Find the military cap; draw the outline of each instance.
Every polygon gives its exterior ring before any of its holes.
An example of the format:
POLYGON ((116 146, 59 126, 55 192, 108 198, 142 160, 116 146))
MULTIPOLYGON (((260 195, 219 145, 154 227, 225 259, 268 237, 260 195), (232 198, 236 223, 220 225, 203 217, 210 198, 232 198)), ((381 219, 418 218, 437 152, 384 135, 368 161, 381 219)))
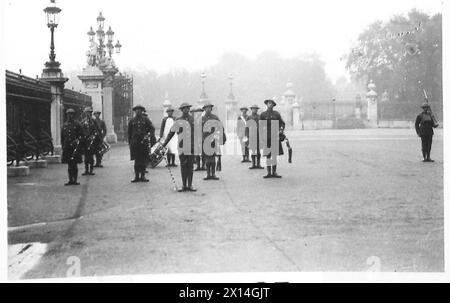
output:
POLYGON ((212 103, 208 102, 206 102, 203 106, 202 108, 205 109, 207 107, 214 107, 214 105, 212 103))
POLYGON ((266 100, 263 102, 267 105, 270 101, 271 102, 274 104, 275 107, 277 104, 274 100, 270 99, 266 100))
POLYGON ((90 107, 86 107, 84 110, 84 112, 93 112, 93 109, 90 107))
POLYGON ((421 108, 430 108, 429 104, 427 103, 423 103, 421 106, 421 108))
POLYGON ((180 110, 187 107, 188 108, 193 107, 188 103, 185 102, 181 104, 179 108, 180 110))
POLYGON ((241 107, 240 109, 241 111, 244 110, 248 111, 248 108, 246 107, 241 107))
POLYGON ((133 111, 135 111, 139 109, 142 109, 140 110, 145 111, 145 107, 144 107, 141 105, 137 105, 133 107, 133 111))
POLYGON ((68 109, 67 109, 65 113, 67 114, 72 113, 74 114, 75 112, 75 110, 70 108, 68 109))
POLYGON ((166 113, 170 112, 174 112, 174 109, 171 107, 170 107, 166 109, 166 113))
POLYGON ((250 109, 257 108, 255 109, 260 109, 258 105, 255 104, 251 106, 250 109))
POLYGON ((101 114, 101 111, 97 111, 99 110, 93 112, 94 116, 96 114, 101 114))

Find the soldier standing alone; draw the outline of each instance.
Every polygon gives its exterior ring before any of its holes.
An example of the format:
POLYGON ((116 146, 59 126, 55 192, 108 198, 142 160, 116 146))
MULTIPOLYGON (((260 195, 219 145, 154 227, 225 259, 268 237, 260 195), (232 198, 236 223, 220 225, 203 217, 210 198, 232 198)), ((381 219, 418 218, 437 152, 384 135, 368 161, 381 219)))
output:
POLYGON ((146 110, 142 105, 138 105, 133 108, 135 115, 129 122, 128 127, 128 141, 130 149, 130 159, 135 161, 134 166, 135 178, 131 181, 132 183, 141 182, 149 182, 149 180, 145 178, 146 168, 146 163, 148 162, 149 158, 150 147, 149 146, 151 138, 154 137, 154 132, 155 130, 150 120, 142 114, 146 110))
POLYGON ((69 182, 64 185, 68 186, 81 184, 77 182, 78 176, 78 163, 82 163, 81 143, 83 139, 83 131, 81 125, 78 121, 74 120, 75 111, 71 109, 66 110, 67 120, 63 125, 61 136, 62 148, 62 163, 68 163, 68 170, 69 182))
POLYGON ((273 122, 278 120, 278 130, 277 130, 280 135, 284 133, 285 123, 280 114, 280 113, 272 109, 276 106, 276 102, 273 100, 266 100, 263 102, 267 105, 267 110, 260 115, 260 120, 266 120, 267 124, 264 129, 260 130, 263 132, 267 132, 267 142, 265 148, 264 146, 263 155, 267 157, 267 175, 263 178, 281 178, 281 176, 277 174, 277 156, 284 154, 281 142, 279 139, 278 142, 271 142, 276 139, 271 137, 271 131, 272 127, 276 127, 276 123, 273 122), (278 150, 278 154, 272 153, 272 144, 279 144, 278 150))
MULTIPOLYGON (((100 144, 105 140, 106 135, 107 131, 106 124, 100 117, 101 112, 99 111, 95 111, 94 114, 95 119, 93 120, 95 121, 100 132, 99 136, 100 144)), ((96 162, 95 167, 98 168, 103 168, 102 161, 102 156, 100 153, 100 148, 97 148, 95 155, 96 159, 96 162)))
POLYGON ((430 158, 430 154, 432 145, 432 141, 434 133, 433 129, 439 126, 438 122, 434 116, 428 103, 424 103, 421 107, 423 110, 423 112, 417 116, 415 123, 415 127, 417 135, 421 138, 422 144, 422 148, 423 162, 435 162, 430 158))
POLYGON ((84 133, 84 155, 85 171, 82 175, 84 176, 89 175, 96 175, 93 173, 94 161, 94 155, 97 151, 99 147, 100 130, 99 129, 96 122, 92 119, 92 113, 93 111, 91 107, 87 107, 84 112, 85 116, 81 123, 82 128, 84 133))

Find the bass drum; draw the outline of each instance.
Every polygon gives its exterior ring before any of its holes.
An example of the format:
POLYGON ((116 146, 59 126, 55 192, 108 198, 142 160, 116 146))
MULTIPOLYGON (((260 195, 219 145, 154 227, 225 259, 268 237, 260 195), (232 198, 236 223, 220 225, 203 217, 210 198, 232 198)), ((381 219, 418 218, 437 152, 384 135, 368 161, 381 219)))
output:
POLYGON ((150 150, 149 161, 149 167, 154 168, 160 164, 166 155, 168 150, 166 146, 165 148, 161 142, 157 142, 150 150))

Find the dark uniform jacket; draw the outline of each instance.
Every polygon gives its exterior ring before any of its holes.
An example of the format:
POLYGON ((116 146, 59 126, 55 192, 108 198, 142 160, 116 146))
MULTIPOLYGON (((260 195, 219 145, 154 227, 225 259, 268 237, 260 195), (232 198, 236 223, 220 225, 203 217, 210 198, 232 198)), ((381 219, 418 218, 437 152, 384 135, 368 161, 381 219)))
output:
MULTIPOLYGON (((216 129, 216 127, 212 127, 210 131, 209 131, 205 129, 205 125, 208 121, 213 120, 221 122, 220 121, 220 120, 216 115, 212 114, 207 115, 205 114, 202 119, 203 137, 203 142, 204 142, 206 138, 215 133, 219 134, 219 144, 221 145, 225 144, 226 140, 226 136, 222 125, 221 129, 216 129)), ((219 155, 220 153, 220 147, 216 146, 216 142, 215 140, 211 142, 211 148, 216 151, 214 155, 219 155)), ((205 155, 207 155, 204 151, 203 153, 205 155)))
MULTIPOLYGON (((252 113, 248 118, 247 122, 248 121, 254 121, 256 125, 256 129, 251 132, 256 132, 256 139, 254 138, 250 139, 250 128, 248 127, 247 126, 246 135, 249 139, 249 146, 251 149, 255 149, 255 148, 259 150, 259 125, 260 115, 258 114, 254 114, 252 113), (251 140, 256 140, 256 146, 251 146, 251 140)), ((253 135, 254 137, 255 133, 252 133, 252 137, 253 135)))
POLYGON ((145 161, 149 158, 150 148, 151 138, 154 138, 155 129, 151 121, 147 118, 143 116, 136 116, 129 121, 128 126, 128 140, 130 148, 130 156, 131 160, 138 160, 145 161))
MULTIPOLYGON (((285 127, 285 123, 281 116, 279 112, 275 111, 266 111, 260 114, 260 120, 267 120, 267 125, 264 129, 260 130, 267 133, 267 147, 271 149, 271 121, 279 121, 279 131, 283 131, 285 127)), ((284 153, 281 142, 281 140, 279 140, 279 155, 283 155, 284 153)))
POLYGON ((100 119, 94 119, 100 132, 100 138, 102 141, 105 137, 107 133, 107 130, 106 125, 104 121, 100 119))
POLYGON ((415 124, 415 128, 417 133, 420 137, 425 136, 433 136, 434 134, 433 128, 436 128, 437 126, 434 121, 432 114, 428 113, 422 113, 417 116, 415 124))
POLYGON ((101 132, 97 124, 94 119, 84 118, 81 123, 84 137, 84 152, 88 151, 92 153, 95 153, 99 147, 100 141, 100 136, 101 132))
POLYGON ((61 135, 61 140, 63 152, 62 155, 62 162, 66 163, 71 159, 72 155, 77 163, 82 163, 82 150, 81 150, 83 139, 83 131, 81 125, 78 121, 74 120, 70 122, 68 121, 63 124, 61 135), (78 149, 75 151, 76 147, 78 149))

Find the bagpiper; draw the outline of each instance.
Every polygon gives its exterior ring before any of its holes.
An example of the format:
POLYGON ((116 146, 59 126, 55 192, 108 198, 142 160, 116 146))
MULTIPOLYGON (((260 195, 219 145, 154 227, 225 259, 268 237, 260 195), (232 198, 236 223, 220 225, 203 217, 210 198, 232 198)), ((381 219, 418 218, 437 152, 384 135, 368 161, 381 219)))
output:
POLYGON ((132 108, 136 115, 128 122, 128 141, 130 149, 130 160, 134 162, 134 166, 135 178, 131 181, 132 183, 141 182, 149 182, 149 180, 145 178, 146 166, 149 160, 150 146, 150 141, 155 131, 151 121, 142 114, 146 110, 142 105, 138 105, 132 108))
POLYGON ((91 107, 87 107, 84 112, 84 119, 80 122, 84 133, 84 154, 85 172, 81 175, 85 176, 89 176, 96 175, 93 173, 94 161, 94 155, 97 151, 99 147, 100 139, 100 131, 96 123, 92 117, 92 113, 93 111, 91 107))
MULTIPOLYGON (((95 118, 94 121, 95 121, 100 132, 99 136, 100 144, 104 141, 107 133, 106 123, 101 119, 100 118, 101 113, 100 111, 96 111, 93 113, 95 118)), ((95 154, 96 162, 96 163, 94 167, 99 168, 103 168, 102 161, 103 156, 100 151, 102 150, 98 147, 95 154)))
POLYGON ((64 185, 68 186, 75 185, 81 184, 77 182, 78 176, 78 164, 82 162, 82 153, 81 146, 83 139, 83 131, 80 123, 74 119, 75 110, 69 108, 66 112, 67 121, 63 124, 61 135, 62 149, 62 163, 68 163, 68 171, 69 181, 64 185))
POLYGON ((192 186, 193 176, 194 154, 194 145, 195 147, 194 138, 194 117, 188 113, 190 112, 191 105, 187 103, 182 103, 179 108, 182 112, 181 116, 177 118, 175 123, 163 144, 163 146, 167 146, 167 145, 174 136, 176 134, 178 134, 179 138, 178 150, 183 187, 177 191, 182 192, 193 192, 198 191, 192 186), (187 121, 190 129, 186 131, 190 134, 190 138, 186 138, 186 140, 180 140, 180 136, 182 136, 186 126, 182 127, 182 122, 184 125, 187 121))
POLYGON ((216 115, 212 114, 212 110, 214 105, 208 102, 202 107, 205 112, 202 120, 203 134, 203 144, 205 144, 205 140, 211 136, 214 136, 214 140, 211 142, 210 146, 203 146, 203 154, 205 158, 206 162, 206 167, 207 175, 203 180, 219 180, 215 173, 216 171, 216 156, 220 155, 220 145, 225 144, 226 138, 224 130, 220 120, 216 115), (208 125, 208 121, 217 121, 216 125, 209 129, 208 125), (205 148, 209 148, 209 150, 205 150, 205 148))
POLYGON ((248 118, 247 111, 248 113, 248 108, 246 107, 240 107, 241 113, 242 114, 238 117, 237 122, 237 129, 236 127, 237 135, 238 137, 240 142, 243 161, 242 159, 241 163, 250 163, 249 156, 248 141, 248 137, 246 136, 247 130, 247 126, 246 126, 248 118))
POLYGON ((249 139, 249 150, 251 154, 252 162, 252 166, 248 169, 265 169, 261 165, 260 141, 259 134, 259 124, 260 116, 258 113, 259 107, 255 104, 250 107, 251 111, 251 115, 248 118, 247 124, 250 126, 247 129, 247 136, 249 139), (255 129, 250 129, 253 127, 255 129))
POLYGON ((422 148, 423 162, 434 162, 430 156, 434 132, 433 128, 439 127, 437 120, 432 112, 430 107, 428 103, 424 103, 421 107, 423 111, 417 117, 415 123, 415 127, 417 135, 421 138, 422 148))
MULTIPOLYGON (((161 139, 163 143, 164 142, 170 132, 171 129, 175 121, 175 119, 173 116, 174 112, 173 108, 169 107, 166 111, 167 115, 168 116, 164 117, 161 123, 160 134, 160 141, 161 139)), ((178 140, 176 134, 168 144, 167 160, 168 164, 166 164, 170 167, 177 167, 176 163, 175 165, 175 160, 177 148, 177 144, 178 140)))
POLYGON ((279 112, 278 112, 273 109, 276 105, 276 102, 273 100, 266 100, 263 102, 267 105, 267 110, 260 115, 260 120, 266 120, 267 122, 266 126, 260 131, 266 132, 267 136, 267 140, 266 145, 263 149, 263 154, 266 158, 267 174, 264 178, 281 178, 281 176, 277 174, 277 156, 284 154, 280 138, 277 142, 272 142, 271 130, 273 121, 278 121, 278 131, 280 135, 282 135, 285 127, 285 123, 281 116, 279 112), (278 154, 272 154, 272 143, 279 145, 278 150, 278 154))

